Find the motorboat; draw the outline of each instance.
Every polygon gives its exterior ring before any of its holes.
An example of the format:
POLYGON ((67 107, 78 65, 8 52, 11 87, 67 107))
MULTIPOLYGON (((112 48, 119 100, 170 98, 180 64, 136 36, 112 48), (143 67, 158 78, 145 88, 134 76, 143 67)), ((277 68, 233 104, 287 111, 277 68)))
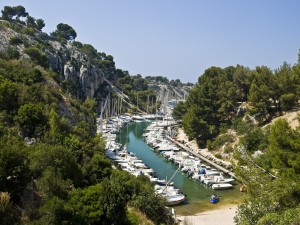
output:
POLYGON ((132 117, 133 121, 138 122, 140 122, 144 120, 144 117, 143 117, 139 115, 133 115, 132 117))
POLYGON ((225 178, 222 176, 207 176, 205 177, 204 175, 203 182, 204 183, 208 185, 211 184, 216 184, 229 183, 233 183, 235 180, 232 178, 225 178))
POLYGON ((228 183, 222 183, 218 184, 212 184, 212 189, 216 190, 227 189, 231 188, 233 185, 228 183))

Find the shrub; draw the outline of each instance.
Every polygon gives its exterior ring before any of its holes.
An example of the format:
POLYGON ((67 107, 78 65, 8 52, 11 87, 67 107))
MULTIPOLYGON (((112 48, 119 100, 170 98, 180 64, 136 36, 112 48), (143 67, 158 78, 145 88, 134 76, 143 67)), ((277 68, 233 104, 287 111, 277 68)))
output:
POLYGON ((230 153, 234 151, 232 150, 234 150, 232 146, 226 146, 224 150, 224 153, 230 153))
POLYGON ((38 49, 33 47, 29 47, 29 48, 24 49, 24 52, 29 55, 32 60, 36 63, 40 65, 45 68, 47 68, 49 67, 49 63, 48 58, 45 54, 38 49))
POLYGON ((9 41, 9 44, 14 45, 18 45, 23 43, 22 39, 17 36, 13 36, 15 37, 11 37, 9 41))
POLYGON ((229 142, 233 142, 234 140, 233 136, 228 134, 224 134, 219 136, 210 144, 210 149, 214 149, 222 147, 223 145, 229 142))
POLYGON ((233 122, 232 120, 234 130, 236 130, 237 134, 246 134, 250 132, 248 131, 251 131, 255 126, 256 125, 251 122, 252 121, 243 120, 243 118, 235 118, 234 120, 233 118, 233 122))
POLYGON ((23 27, 25 28, 21 30, 21 33, 31 36, 35 36, 35 30, 33 28, 27 27, 23 27))
POLYGON ((222 159, 222 157, 220 153, 216 153, 215 156, 216 158, 221 159, 222 159))
POLYGON ((19 51, 15 49, 10 46, 9 46, 7 50, 7 55, 8 59, 19 59, 20 55, 19 51))
POLYGON ((0 51, 0 58, 6 60, 15 59, 19 59, 20 55, 19 51, 10 46, 5 50, 7 51, 0 51))

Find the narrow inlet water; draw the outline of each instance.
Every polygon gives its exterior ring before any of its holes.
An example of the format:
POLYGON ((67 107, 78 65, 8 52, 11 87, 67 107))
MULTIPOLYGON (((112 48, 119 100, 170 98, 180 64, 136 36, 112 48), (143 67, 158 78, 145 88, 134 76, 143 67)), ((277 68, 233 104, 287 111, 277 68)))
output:
POLYGON ((179 170, 176 174, 177 167, 163 158, 146 144, 142 136, 146 128, 149 123, 145 122, 141 122, 137 123, 133 122, 126 125, 118 136, 118 141, 123 144, 128 146, 128 151, 132 152, 143 161, 146 165, 155 170, 157 177, 161 179, 169 179, 176 173, 173 179, 171 180, 177 188, 179 188, 183 193, 187 195, 187 200, 183 203, 177 206, 173 206, 176 210, 178 215, 182 215, 186 216, 209 210, 220 208, 229 205, 238 204, 243 199, 243 194, 239 190, 239 185, 234 185, 233 189, 225 190, 214 190, 192 179, 187 178, 187 176, 179 170), (212 193, 217 193, 221 198, 220 202, 216 204, 211 204, 209 200, 212 193))

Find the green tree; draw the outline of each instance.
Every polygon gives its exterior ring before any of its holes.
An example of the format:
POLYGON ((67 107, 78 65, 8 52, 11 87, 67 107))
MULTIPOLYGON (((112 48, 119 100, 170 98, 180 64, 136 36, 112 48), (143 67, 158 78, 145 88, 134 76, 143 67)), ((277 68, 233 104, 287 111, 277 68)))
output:
POLYGON ((0 190, 4 192, 9 192, 11 196, 13 201, 18 201, 20 196, 28 183, 29 183, 30 179, 30 173, 28 161, 28 156, 26 151, 26 147, 19 143, 16 143, 12 145, 5 145, 5 140, 1 140, 0 149, 0 190))
POLYGON ((16 9, 15 10, 16 19, 18 20, 20 17, 24 17, 28 16, 28 13, 27 13, 25 8, 22 6, 20 5, 12 8, 16 9))
POLYGON ((68 197, 69 192, 70 192, 74 189, 74 185, 70 179, 65 179, 59 169, 56 169, 50 166, 48 166, 42 173, 37 181, 37 187, 40 194, 45 201, 54 197, 58 197, 62 199, 67 199, 68 197))
POLYGON ((237 94, 238 101, 245 102, 247 101, 247 98, 252 80, 251 77, 250 69, 239 65, 238 64, 233 75, 233 81, 237 89, 236 96, 237 94))
MULTIPOLYGON (((103 190, 101 184, 96 184, 98 185, 88 187, 82 190, 79 189, 71 193, 71 197, 68 203, 68 208, 70 208, 74 222, 73 224, 104 224, 105 219, 105 215, 103 207, 103 199, 102 195, 104 195, 103 190)), ((117 201, 115 205, 119 204, 117 201)))
POLYGON ((26 22, 27 26, 35 27, 36 25, 36 21, 33 17, 28 15, 26 18, 26 22))
POLYGON ((29 55, 32 60, 39 65, 40 65, 45 68, 48 68, 49 66, 49 62, 48 58, 45 53, 41 52, 38 48, 33 47, 29 47, 29 48, 24 49, 24 52, 29 55))
POLYGON ((42 29, 43 27, 44 29, 45 23, 43 19, 38 19, 34 22, 36 22, 36 28, 41 31, 42 29))
POLYGON ((111 167, 111 163, 105 156, 97 154, 95 154, 88 163, 84 164, 84 168, 83 169, 85 172, 85 177, 89 184, 94 185, 101 182, 105 177, 109 177, 112 171, 111 167))
POLYGON ((300 224, 300 207, 296 207, 298 208, 288 209, 286 210, 281 213, 269 213, 265 215, 258 221, 257 225, 274 225, 272 224, 280 225, 287 225, 285 224, 295 225, 300 224))
POLYGON ((45 202, 45 203, 39 210, 39 214, 40 218, 36 221, 38 223, 36 224, 53 225, 65 225, 70 224, 71 218, 71 214, 65 206, 66 204, 63 200, 57 197, 54 197, 45 202))
POLYGON ((290 65, 285 62, 284 62, 282 66, 278 68, 280 69, 275 70, 274 79, 274 107, 275 105, 278 111, 285 110, 289 110, 296 106, 298 104, 297 101, 299 98, 299 93, 300 77, 295 74, 292 69, 290 65))
POLYGON ((244 145, 247 151, 251 154, 258 150, 262 150, 261 151, 266 149, 268 142, 268 138, 264 131, 259 128, 255 128, 257 129, 252 129, 252 130, 248 132, 248 134, 241 138, 241 139, 240 143, 244 145))
POLYGON ((45 138, 52 143, 57 144, 63 144, 64 140, 67 136, 71 130, 72 128, 68 120, 63 117, 61 119, 58 114, 53 107, 50 111, 49 114, 49 126, 48 137, 47 134, 45 138))
POLYGON ((25 11, 27 10, 22 6, 20 5, 18 6, 13 7, 7 6, 6 5, 2 11, 1 10, 2 14, 2 18, 6 20, 9 20, 14 18, 12 17, 16 17, 16 18, 18 21, 20 17, 25 17, 29 14, 25 11))
POLYGON ((152 188, 144 186, 144 187, 138 195, 134 197, 130 204, 132 206, 139 209, 142 212, 152 221, 156 224, 174 224, 174 222, 171 216, 165 207, 166 203, 166 199, 165 199, 161 196, 157 195, 152 188))
POLYGON ((189 134, 190 138, 195 138, 200 145, 205 145, 208 140, 215 137, 219 133, 220 127, 222 123, 230 123, 231 120, 235 112, 237 106, 236 89, 232 80, 233 80, 234 68, 229 67, 224 69, 216 67, 211 67, 205 71, 205 73, 199 78, 198 83, 195 88, 191 90, 185 105, 187 111, 182 120, 185 132, 189 134))
POLYGON ((298 103, 297 104, 298 96, 297 98, 296 94, 292 93, 287 93, 289 94, 284 94, 280 96, 279 100, 280 104, 282 110, 286 111, 291 109, 297 105, 298 103))
POLYGON ((30 137, 34 136, 36 129, 44 127, 47 125, 47 119, 43 112, 43 107, 41 103, 39 104, 33 104, 29 103, 31 104, 25 104, 20 107, 17 114, 16 119, 16 120, 19 124, 22 130, 23 130, 24 136, 28 136, 30 137))
POLYGON ((15 10, 14 8, 9 6, 5 6, 3 10, 1 10, 2 16, 3 19, 8 20, 13 18, 14 15, 15 17, 15 10))
POLYGON ((66 40, 71 41, 75 40, 76 36, 77 38, 77 34, 76 32, 70 25, 62 23, 60 23, 57 25, 57 29, 53 32, 50 34, 53 36, 57 37, 57 38, 66 40))
POLYGON ((82 181, 82 173, 80 168, 71 152, 71 151, 62 146, 61 146, 38 145, 31 154, 31 163, 30 167, 34 174, 34 177, 38 177, 49 167, 53 168, 56 175, 60 173, 63 180, 70 179, 74 183, 75 187, 80 186, 82 181))
POLYGON ((77 190, 73 192, 69 201, 68 206, 73 215, 75 224, 119 224, 126 221, 126 207, 127 203, 133 195, 137 190, 137 186, 133 184, 136 178, 121 171, 114 171, 114 172, 109 179, 105 179, 99 184, 92 186, 90 186, 82 190, 77 190), (75 222, 76 221, 81 221, 79 222, 75 222))
POLYGON ((274 97, 274 91, 273 87, 274 81, 274 77, 270 69, 266 67, 262 66, 263 67, 256 67, 256 71, 253 71, 254 75, 254 79, 251 84, 248 96, 248 99, 250 103, 253 108, 253 113, 257 114, 257 118, 262 122, 266 121, 266 120, 270 119, 270 114, 272 110, 273 103, 274 97))
POLYGON ((181 120, 185 114, 187 110, 185 105, 184 102, 179 102, 176 106, 173 111, 173 115, 174 119, 181 120))
POLYGON ((7 79, 0 75, 0 110, 6 110, 9 112, 11 112, 15 110, 18 105, 18 101, 17 100, 18 96, 17 85, 13 82, 7 79))
POLYGON ((276 121, 270 128, 268 135, 268 141, 265 149, 262 149, 263 154, 259 156, 253 157, 241 148, 236 153, 239 160, 239 166, 235 169, 236 173, 240 178, 248 187, 248 191, 244 202, 238 208, 238 212, 235 218, 238 225, 263 224, 293 224, 292 221, 299 221, 299 217, 295 216, 294 218, 290 217, 291 212, 297 212, 300 201, 300 151, 300 135, 299 130, 295 130, 291 129, 286 121, 281 119, 276 121))
POLYGON ((279 119, 275 123, 270 130, 269 143, 270 141, 268 154, 271 156, 272 162, 272 166, 277 169, 278 173, 282 173, 286 170, 290 171, 292 168, 296 173, 300 173, 300 162, 297 161, 300 154, 300 135, 299 131, 292 130, 289 126, 286 120, 279 119))

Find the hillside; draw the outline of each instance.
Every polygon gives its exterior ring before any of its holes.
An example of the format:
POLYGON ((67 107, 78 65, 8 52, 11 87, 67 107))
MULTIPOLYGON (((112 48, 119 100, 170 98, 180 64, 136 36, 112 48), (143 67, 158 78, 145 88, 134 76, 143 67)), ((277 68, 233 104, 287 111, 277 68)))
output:
MULTIPOLYGON (((96 134, 96 117, 108 96, 127 98, 115 85, 119 77, 125 77, 124 72, 115 68, 113 57, 97 51, 93 46, 75 42, 76 32, 67 24, 59 24, 56 31, 49 35, 41 31, 44 25, 43 20, 31 17, 21 5, 14 7, 4 7, 0 24, 0 184, 0 224, 6 225, 17 224, 118 224, 138 225, 140 221, 147 224, 173 223, 173 219, 165 208, 165 199, 154 194, 154 189, 148 178, 142 176, 137 178, 125 172, 112 169, 112 162, 105 157, 105 141, 100 134, 96 134), (142 206, 145 201, 149 209, 142 206)), ((130 97, 125 101, 134 102, 130 97)))
POLYGON ((278 117, 273 119, 269 124, 264 125, 264 127, 266 127, 270 125, 275 123, 277 120, 282 119, 286 120, 291 128, 296 129, 298 126, 299 128, 299 120, 300 110, 293 110, 295 111, 285 112, 284 111, 284 115, 278 117))
POLYGON ((300 90, 300 63, 291 66, 285 62, 279 68, 273 71, 265 66, 257 66, 254 70, 238 65, 224 68, 216 67, 208 68, 198 80, 198 84, 191 91, 186 102, 177 105, 174 111, 174 115, 177 119, 181 119, 184 132, 188 135, 188 140, 194 140, 202 150, 203 154, 214 154, 215 157, 231 161, 235 173, 239 180, 247 189, 244 200, 238 207, 235 222, 240 225, 261 224, 298 224, 300 220, 299 216, 300 202, 300 166, 299 162, 300 152, 299 108, 300 90))

